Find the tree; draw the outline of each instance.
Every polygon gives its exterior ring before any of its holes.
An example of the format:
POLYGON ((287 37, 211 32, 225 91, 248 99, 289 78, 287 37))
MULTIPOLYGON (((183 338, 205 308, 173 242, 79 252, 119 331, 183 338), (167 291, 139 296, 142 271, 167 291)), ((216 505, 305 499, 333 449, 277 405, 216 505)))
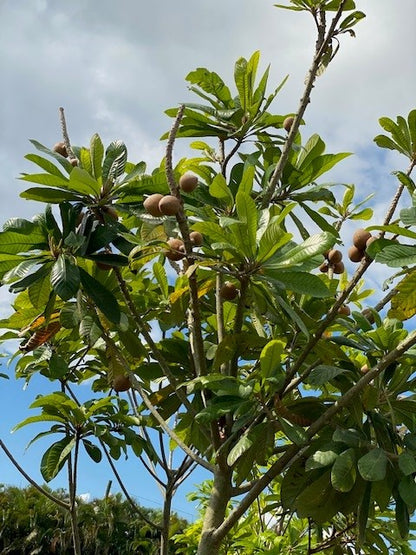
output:
MULTIPOLYGON (((213 474, 198 547, 198 555, 225 553, 227 535, 268 488, 272 488, 278 518, 308 519, 308 530, 316 530, 316 540, 308 542, 310 554, 322 543, 321 529, 349 532, 357 550, 370 547, 384 553, 383 527, 368 528, 368 519, 393 507, 399 534, 405 539, 416 500, 415 401, 412 394, 416 335, 402 324, 416 313, 413 290, 415 253, 411 240, 415 238, 414 183, 410 176, 416 162, 416 109, 405 117, 379 119, 384 132, 374 140, 380 147, 396 150, 408 160, 408 170, 395 172, 400 185, 381 224, 357 230, 348 257, 359 265, 349 278, 339 248, 341 226, 348 220, 369 220, 372 212, 351 184, 333 189, 316 181, 349 153, 326 154, 324 140, 316 134, 304 140, 299 131, 317 78, 334 58, 343 35, 355 36, 353 28, 364 16, 352 0, 293 0, 283 8, 311 13, 317 32, 315 51, 299 106, 293 114, 276 115, 268 112, 285 81, 272 93, 267 93, 268 68, 256 82, 260 53, 236 61, 234 75, 236 97, 218 74, 200 67, 186 77, 199 101, 166 111, 175 120, 167 138, 166 156, 159 167, 148 173, 144 162, 129 163, 125 143, 113 142, 105 149, 97 133, 86 148, 71 146, 62 109, 63 144, 52 150, 32 140, 40 153, 26 156, 44 172, 23 175, 22 180, 37 184, 21 196, 48 204, 43 214, 31 221, 15 218, 7 221, 0 236, 2 279, 16 295, 13 314, 1 324, 9 330, 3 340, 25 336, 16 365, 17 376, 29 380, 35 371, 56 382, 57 392, 37 398, 31 406, 42 411, 17 426, 46 421, 57 438, 45 452, 40 466, 47 482, 66 466, 76 553, 81 551, 77 531, 76 477, 80 448, 99 464, 103 453, 112 462, 124 452, 135 453, 165 490, 164 523, 152 523, 163 529, 162 554, 168 551, 170 503, 176 487, 197 464, 213 474), (371 292, 364 288, 363 278, 374 260, 399 270, 387 295, 372 306, 362 307, 371 292), (174 142, 181 137, 197 139, 189 145, 200 154, 173 164, 174 142), (73 386, 92 379, 92 398, 80 403, 73 386), (407 190, 412 206, 395 215, 399 200, 407 190), (174 469, 167 450, 183 452, 183 458, 174 469), (161 482, 157 469, 162 469, 167 479, 161 482), (379 314, 391 302, 386 318, 379 314)), ((327 548, 341 549, 335 540, 327 548)))

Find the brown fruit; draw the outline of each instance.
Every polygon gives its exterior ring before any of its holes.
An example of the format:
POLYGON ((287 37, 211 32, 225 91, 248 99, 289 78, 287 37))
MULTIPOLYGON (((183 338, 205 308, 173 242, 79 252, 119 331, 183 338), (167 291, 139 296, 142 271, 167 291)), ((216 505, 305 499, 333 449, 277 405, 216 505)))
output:
POLYGON ((349 248, 348 253, 349 258, 352 262, 356 262, 354 263, 360 262, 364 255, 364 252, 360 249, 359 249, 354 245, 349 248))
POLYGON ((291 116, 290 116, 286 118, 285 119, 283 122, 283 128, 289 133, 293 124, 295 118, 291 116))
POLYGON ((190 240, 193 245, 199 247, 197 246, 201 246, 203 242, 203 237, 201 233, 196 231, 192 231, 190 234, 190 240))
POLYGON ((234 300, 237 296, 238 294, 238 290, 237 288, 232 282, 226 281, 222 286, 220 289, 220 295, 222 299, 232 301, 230 300, 234 300))
POLYGON ((68 154, 67 149, 64 142, 58 142, 53 146, 52 150, 65 157, 66 159, 68 156, 68 154))
POLYGON ((129 390, 131 387, 131 383, 129 377, 126 375, 118 375, 114 377, 112 385, 115 392, 123 392, 129 390))
POLYGON ((362 374, 366 374, 369 370, 369 368, 367 364, 365 364, 361 367, 360 371, 362 374))
POLYGON ((197 187, 198 183, 198 177, 195 175, 189 172, 188 172, 181 176, 179 180, 179 187, 180 187, 182 191, 189 193, 191 192, 197 187))
POLYGON ((333 270, 335 274, 341 274, 344 272, 345 268, 344 263, 341 261, 333 265, 333 270))
POLYGON ((78 166, 78 159, 76 158, 73 158, 69 159, 70 164, 74 167, 77 166, 78 166))
POLYGON ((342 261, 342 255, 341 251, 334 249, 332 249, 328 252, 327 257, 328 261, 332 264, 336 264, 342 261))
POLYGON ((184 258, 185 254, 185 249, 184 244, 182 240, 177 238, 170 238, 167 242, 169 246, 169 250, 165 250, 165 256, 170 260, 174 261, 178 261, 184 258))
POLYGON ((319 267, 320 272, 325 273, 327 273, 329 268, 327 261, 324 261, 319 267))
POLYGON ((341 305, 338 310, 338 312, 339 314, 349 316, 351 313, 350 308, 346 305, 341 305))
POLYGON ((163 195, 159 193, 155 193, 146 198, 143 203, 143 206, 146 212, 151 215, 155 217, 159 217, 163 215, 159 208, 159 203, 163 197, 163 195))
POLYGON ((370 233, 364 229, 360 228, 355 231, 353 235, 353 245, 358 249, 364 251, 366 247, 366 242, 372 237, 370 233))
POLYGON ((370 324, 373 324, 375 321, 374 315, 371 309, 367 308, 363 310, 361 314, 367 319, 370 324))
POLYGON ((172 216, 177 214, 179 210, 181 205, 180 200, 176 197, 172 195, 165 195, 160 201, 158 206, 160 211, 163 215, 172 216))

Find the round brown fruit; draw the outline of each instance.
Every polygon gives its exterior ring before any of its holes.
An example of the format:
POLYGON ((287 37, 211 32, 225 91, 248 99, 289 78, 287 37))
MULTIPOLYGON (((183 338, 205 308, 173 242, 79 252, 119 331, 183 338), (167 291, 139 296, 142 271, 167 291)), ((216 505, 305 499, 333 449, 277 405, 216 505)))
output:
POLYGON ((364 255, 364 252, 360 249, 359 249, 354 245, 349 248, 348 253, 349 258, 352 262, 356 262, 354 263, 360 262, 364 255))
POLYGON ((287 131, 285 132, 289 133, 293 124, 295 118, 293 116, 289 116, 288 118, 287 116, 283 122, 283 128, 287 131))
POLYGON ((371 309, 367 308, 363 310, 361 314, 367 319, 370 324, 373 324, 375 321, 374 315, 371 309))
POLYGON ((159 217, 163 215, 159 208, 159 203, 163 197, 163 195, 159 193, 156 193, 149 196, 144 200, 143 205, 144 208, 147 213, 155 217, 159 217))
POLYGON ((328 252, 327 257, 328 261, 332 264, 336 264, 342 261, 342 255, 341 251, 334 249, 332 249, 328 252))
POLYGON ((165 256, 170 260, 174 261, 178 261, 184 258, 185 254, 185 249, 183 241, 180 239, 174 238, 170 238, 167 242, 169 246, 169 250, 165 251, 165 256))
POLYGON ((344 263, 341 261, 333 265, 333 270, 335 274, 341 274, 344 272, 345 268, 344 263))
POLYGON ((177 214, 179 210, 181 205, 180 200, 176 197, 172 195, 165 195, 160 201, 158 205, 160 211, 163 215, 172 216, 177 214))
POLYGON ((66 159, 68 156, 68 154, 66 146, 64 142, 58 142, 53 146, 52 150, 57 153, 65 157, 66 159))
POLYGON ((327 273, 329 268, 329 266, 327 262, 325 260, 319 267, 320 272, 325 273, 327 273))
POLYGON ((203 241, 203 237, 201 233, 196 231, 192 231, 189 236, 190 236, 190 240, 193 245, 198 247, 202 245, 203 241))
POLYGON ((353 235, 353 245, 358 249, 362 251, 364 251, 366 247, 366 242, 372 237, 370 233, 366 230, 362 228, 360 228, 355 231, 353 235))
POLYGON ((230 301, 235 299, 236 298, 238 294, 238 290, 237 288, 232 282, 226 281, 222 286, 220 289, 220 295, 222 299, 230 301))
POLYGON ((366 374, 369 370, 369 366, 366 364, 365 364, 360 368, 360 372, 363 374, 366 374))
POLYGON ((179 181, 179 185, 182 191, 189 193, 193 191, 194 191, 198 184, 198 177, 195 175, 189 172, 186 173, 180 177, 179 181))
POLYGON ((351 313, 350 308, 346 305, 341 305, 338 310, 338 312, 340 315, 344 315, 349 316, 351 313))
POLYGON ((131 387, 131 383, 129 377, 126 375, 118 375, 114 377, 112 385, 115 392, 123 392, 129 390, 131 387))

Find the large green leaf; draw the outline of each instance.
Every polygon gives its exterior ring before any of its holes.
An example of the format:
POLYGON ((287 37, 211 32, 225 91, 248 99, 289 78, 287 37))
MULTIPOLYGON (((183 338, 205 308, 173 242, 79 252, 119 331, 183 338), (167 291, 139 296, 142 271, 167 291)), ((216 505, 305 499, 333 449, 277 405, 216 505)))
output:
POLYGON ((110 180, 114 181, 124 173, 127 160, 127 150, 126 146, 123 142, 118 140, 119 141, 114 141, 107 147, 102 169, 102 181, 110 180))
POLYGON ((327 250, 332 247, 336 240, 336 237, 330 233, 326 232, 322 232, 311 236, 302 243, 289 250, 279 257, 272 258, 273 268, 277 269, 278 267, 285 268, 297 265, 318 254, 322 254, 327 250))
POLYGON ((49 160, 41 156, 34 154, 27 154, 25 157, 27 160, 32 161, 48 173, 56 176, 67 182, 68 182, 68 178, 49 160))
POLYGON ((253 441, 247 436, 249 435, 244 434, 229 452, 227 460, 227 464, 231 466, 240 458, 242 454, 246 452, 253 445, 253 441))
POLYGON ((246 231, 246 241, 247 249, 253 257, 256 249, 256 237, 258 217, 258 211, 254 200, 246 193, 239 191, 236 196, 236 203, 237 215, 240 221, 244 224, 246 231))
POLYGON ((92 175, 99 183, 102 175, 102 162, 104 154, 104 147, 100 137, 97 133, 91 137, 90 144, 90 151, 89 151, 92 169, 92 175))
POLYGON ((387 264, 388 266, 396 268, 416 264, 416 247, 408 245, 394 244, 396 245, 389 245, 384 248, 379 252, 377 254, 375 258, 376 262, 387 264))
POLYGON ((324 468, 333 464, 337 458, 339 453, 340 449, 336 444, 330 444, 323 447, 312 454, 306 461, 305 468, 307 472, 313 470, 317 469, 324 468))
POLYGON ((28 200, 32 200, 49 203, 55 204, 66 201, 80 201, 84 198, 75 192, 52 188, 47 189, 39 187, 32 187, 20 193, 20 197, 28 200))
POLYGON ((218 102, 216 102, 212 99, 208 99, 216 108, 225 107, 232 107, 233 103, 230 91, 223 81, 215 72, 211 72, 204 68, 197 68, 196 70, 189 73, 186 78, 187 81, 198 86, 209 95, 213 95, 218 102))
POLYGON ((282 373, 281 364, 281 356, 284 351, 285 343, 280 340, 276 339, 268 342, 261 352, 260 357, 260 363, 261 373, 264 378, 271 377, 282 373))
POLYGON ((2 253, 13 254, 24 253, 37 248, 43 248, 48 246, 47 238, 43 232, 38 227, 31 232, 28 235, 11 231, 0 232, 0 252, 2 253))
POLYGON ((317 387, 321 386, 330 381, 340 374, 347 372, 347 369, 339 367, 324 365, 319 365, 313 369, 307 378, 307 382, 311 385, 317 387))
POLYGON ((227 205, 231 205, 234 201, 233 196, 229 188, 223 175, 221 174, 217 174, 210 184, 209 188, 209 192, 211 196, 225 202, 227 205))
POLYGON ((63 300, 68 300, 76 295, 79 289, 80 279, 79 269, 73 260, 73 259, 61 253, 53 266, 51 272, 51 283, 52 287, 58 296, 63 300))
POLYGON ((70 189, 75 192, 84 195, 91 195, 95 197, 99 195, 101 187, 99 183, 85 170, 75 166, 70 175, 69 186, 70 189))
POLYGON ((41 174, 26 174, 21 176, 20 179, 24 181, 32 182, 47 186, 54 187, 60 187, 64 189, 68 189, 69 184, 68 179, 60 176, 47 173, 43 173, 41 174))
POLYGON ((383 480, 386 474, 386 469, 388 460, 386 455, 383 449, 379 448, 374 448, 365 455, 358 460, 358 468, 361 475, 364 480, 370 481, 374 481, 383 480))
POLYGON ((47 483, 54 478, 59 472, 63 466, 75 444, 75 439, 70 436, 67 436, 59 441, 54 443, 46 450, 42 458, 40 469, 42 476, 47 483))
POLYGON ((292 234, 285 232, 279 222, 272 222, 267 227, 262 235, 258 244, 258 249, 256 259, 259 262, 263 263, 270 259, 276 252, 280 248, 289 242, 292 237, 292 234))
POLYGON ((331 469, 331 483, 335 490, 342 492, 349 492, 353 487, 355 483, 356 477, 355 456, 354 449, 351 448, 338 455, 331 469))
POLYGON ((276 271, 272 272, 265 270, 265 276, 273 276, 272 280, 277 286, 282 287, 286 290, 292 291, 298 293, 310 295, 319 298, 331 296, 331 293, 323 281, 316 275, 304 272, 276 271))
POLYGON ((80 269, 80 277, 82 285, 86 293, 95 303, 98 309, 111 321, 118 324, 121 316, 119 306, 117 301, 113 294, 98 281, 81 268, 80 269))

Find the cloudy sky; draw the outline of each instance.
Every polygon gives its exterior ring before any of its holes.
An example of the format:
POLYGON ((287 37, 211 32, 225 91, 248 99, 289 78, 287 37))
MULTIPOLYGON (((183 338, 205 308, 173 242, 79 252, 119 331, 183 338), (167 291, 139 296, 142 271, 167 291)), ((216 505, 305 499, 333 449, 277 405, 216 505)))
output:
MULTIPOLYGON (((188 72, 201 66, 217 72, 227 81, 231 81, 235 59, 241 56, 249 57, 254 50, 261 50, 263 69, 271 62, 270 87, 275 87, 287 73, 291 77, 272 107, 275 113, 285 114, 296 110, 309 64, 315 39, 313 24, 307 15, 274 8, 272 0, 212 0, 208 2, 187 0, 141 2, 137 0, 72 0, 68 2, 33 0, 24 3, 13 0, 0 0, 0 72, 1 78, 0 131, 0 192, 0 224, 12 216, 30 217, 43 207, 18 198, 25 186, 15 178, 23 171, 30 171, 31 167, 22 157, 32 149, 28 139, 34 138, 49 146, 61 139, 57 108, 65 107, 72 144, 87 144, 91 135, 98 131, 105 144, 120 137, 128 145, 130 161, 146 160, 150 168, 159 163, 164 148, 159 138, 171 125, 163 110, 191 98, 184 79, 188 72)), ((395 183, 390 171, 405 168, 406 163, 387 151, 379 151, 371 140, 380 132, 377 121, 380 116, 406 115, 416 106, 415 35, 416 5, 414 0, 357 0, 357 7, 368 15, 356 28, 357 38, 342 37, 340 51, 328 70, 316 83, 303 134, 319 133, 327 144, 328 152, 347 151, 356 155, 341 163, 331 176, 333 180, 355 184, 360 195, 377 192, 374 204, 377 214, 381 214, 395 183)), ((9 298, 0 290, 4 310, 9 298)), ((186 155, 186 144, 177 147, 181 155, 186 155)))

